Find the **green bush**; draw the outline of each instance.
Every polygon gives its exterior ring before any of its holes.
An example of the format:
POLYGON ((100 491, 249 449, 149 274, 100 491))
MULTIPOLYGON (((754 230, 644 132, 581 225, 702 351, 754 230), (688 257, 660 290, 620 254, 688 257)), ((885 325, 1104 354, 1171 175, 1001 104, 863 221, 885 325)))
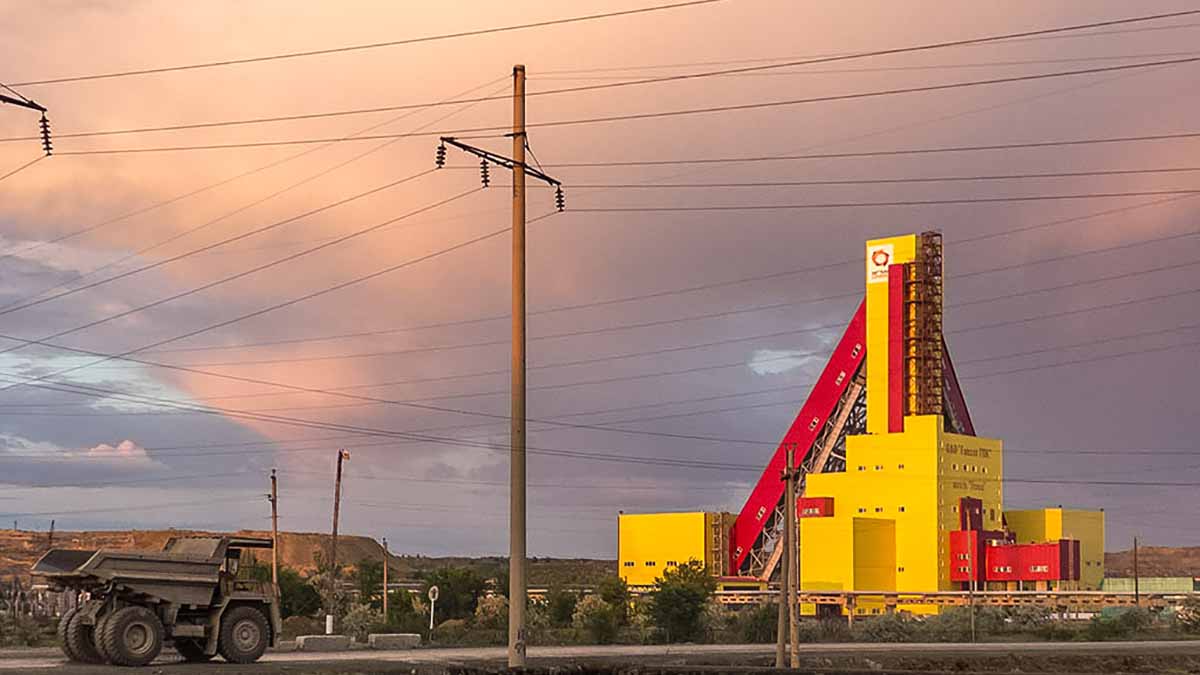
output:
POLYGON ((650 594, 649 613, 655 625, 663 634, 666 642, 679 642, 698 641, 703 638, 705 626, 705 605, 715 590, 716 581, 707 571, 703 563, 693 560, 685 564, 665 571, 662 578, 657 581, 655 590, 650 594))
POLYGON ((917 631, 916 622, 906 615, 894 613, 867 617, 857 618, 851 632, 854 639, 858 641, 880 643, 895 643, 912 641, 917 631))
POLYGON ((572 619, 572 625, 583 633, 594 644, 607 644, 613 642, 616 637, 619 627, 619 614, 616 609, 597 595, 588 595, 577 603, 572 619))
POLYGON ((1146 609, 1139 607, 1133 607, 1110 613, 1102 613, 1093 617, 1085 630, 1086 639, 1097 641, 1127 639, 1145 631, 1150 628, 1154 621, 1154 617, 1146 609))
POLYGON ((1181 631, 1192 634, 1196 634, 1200 633, 1200 598, 1194 597, 1189 597, 1183 601, 1175 615, 1175 622, 1181 631))
POLYGON ((485 630, 507 630, 509 609, 507 598, 501 595, 496 595, 479 599, 476 605, 473 626, 485 630))
POLYGON ((547 593, 545 602, 550 625, 561 628, 571 625, 579 597, 577 593, 558 587, 551 587, 547 593))
POLYGON ((619 620, 622 626, 628 624, 631 601, 631 596, 626 582, 618 576, 606 576, 597 582, 595 590, 596 594, 618 611, 619 620))
POLYGON ((324 631, 324 621, 311 617, 296 615, 287 617, 283 621, 281 635, 287 639, 292 639, 298 636, 303 635, 322 634, 324 631))
POLYGON ((746 643, 773 643, 776 639, 776 634, 778 623, 778 604, 768 603, 749 608, 736 613, 734 620, 735 630, 740 641, 746 643))
POLYGON ((483 593, 486 587, 486 580, 471 569, 463 567, 450 567, 430 571, 425 576, 425 592, 433 585, 438 586, 440 594, 436 604, 436 615, 449 619, 467 619, 473 617, 478 599, 483 593))
POLYGON ((348 608, 340 623, 342 633, 353 637, 360 642, 365 642, 372 627, 379 624, 383 621, 382 613, 368 604, 356 603, 348 608))
POLYGON ((317 589, 303 578, 296 570, 286 567, 280 567, 279 574, 280 609, 283 618, 294 616, 310 617, 316 615, 321 607, 321 596, 317 589))

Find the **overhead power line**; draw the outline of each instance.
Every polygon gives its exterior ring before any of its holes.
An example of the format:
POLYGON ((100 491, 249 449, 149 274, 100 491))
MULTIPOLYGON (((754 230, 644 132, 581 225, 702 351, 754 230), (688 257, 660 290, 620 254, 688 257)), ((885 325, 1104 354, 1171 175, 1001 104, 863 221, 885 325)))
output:
POLYGON ((776 155, 758 155, 730 157, 581 162, 560 162, 547 165, 552 169, 575 168, 593 168, 736 163, 833 159, 987 151, 1042 148, 1105 144, 1193 139, 1200 137, 1200 132, 1182 132, 1180 133, 1107 137, 1007 143, 876 150, 776 155))
POLYGON ((695 206, 589 207, 572 208, 573 213, 625 213, 753 211, 891 207, 914 207, 936 205, 1046 201, 1121 198, 1148 196, 1200 194, 1200 189, 1194 190, 1168 190, 1046 195, 1032 195, 1001 197, 983 197, 924 200, 907 200, 864 202, 839 202, 788 204, 762 204, 695 206))
MULTIPOLYGON (((590 329, 575 330, 532 337, 531 340, 551 340, 610 333, 620 331, 663 326, 795 307, 835 300, 862 297, 862 289, 786 302, 750 306, 670 319, 662 319, 590 329)), ((202 368, 348 360, 353 359, 397 356, 509 344, 507 340, 491 340, 472 343, 328 355, 246 359, 211 362, 189 362, 174 364, 202 368)), ((1146 269, 1063 283, 1052 286, 1015 292, 946 305, 952 308, 986 303, 1141 276, 1153 273, 1191 268, 1200 263, 1199 259, 1184 262, 1161 265, 1146 269)), ((528 366, 529 371, 581 365, 705 348, 748 341, 793 335, 810 329, 788 330, 724 339, 702 343, 577 360, 528 366)), ((507 369, 439 377, 436 381, 508 373, 507 369)), ((947 276, 953 278, 976 276, 998 270, 981 270, 972 273, 947 276)), ((1033 261, 1016 267, 1038 264, 1043 261, 1033 261)), ((999 270, 1012 270, 1015 266, 1007 265, 999 270)), ((1200 235, 1198 230, 1190 232, 1188 236, 1200 235)), ((124 366, 148 365, 130 362, 124 366)), ((1056 256, 1057 260, 1068 259, 1063 256, 1056 256)))
MULTIPOLYGON (((73 278, 70 285, 75 286, 94 275, 122 264, 132 259, 142 259, 149 253, 173 242, 208 228, 227 219, 327 175, 395 144, 399 138, 381 143, 287 185, 264 196, 195 226, 119 257, 73 278)), ((0 314, 10 311, 62 286, 54 285, 0 307, 0 314)), ((329 145, 309 148, 286 158, 279 162, 273 162, 251 171, 252 174, 320 151, 329 145)), ((407 118, 419 111, 413 111, 366 127, 351 135, 364 134, 407 118)), ((426 128, 469 109, 469 105, 457 109, 417 127, 417 131, 426 128)), ((507 80, 507 78, 500 78, 465 91, 470 92, 490 86, 499 80, 507 80)), ((89 230, 85 229, 59 237, 58 241, 89 230)), ((232 180, 250 175, 244 172, 232 180)), ((105 284, 117 276, 101 282, 105 284)), ((142 268, 133 272, 146 271, 142 268)))
MULTIPOLYGON (((434 258, 506 232, 505 228, 466 241, 375 272, 245 314, 125 352, 119 356, 113 355, 92 363, 76 366, 46 375, 46 377, 55 377, 96 365, 103 362, 167 344, 249 319, 329 293, 434 258)), ((358 231, 353 232, 323 245, 281 258, 240 273, 138 307, 127 311, 59 332, 56 336, 70 334, 91 326, 171 301, 255 272, 286 262, 328 246, 428 211, 458 200, 476 192, 478 187, 358 231)), ((0 392, 9 390, 21 384, 0 387, 0 392)), ((39 381, 44 377, 38 377, 23 382, 28 383, 39 381)), ((0 352, 4 353, 14 350, 10 348, 0 352)))
MULTIPOLYGON (((530 128, 550 128, 720 113, 773 108, 938 91, 1030 81, 1185 64, 1200 61, 1200 57, 1186 58, 1075 70, 968 81, 803 98, 695 108, 548 121, 528 124, 530 128)), ((465 134, 502 132, 509 127, 502 125, 494 125, 453 130, 404 134, 386 134, 356 137, 308 138, 284 140, 133 148, 112 148, 59 152, 60 155, 120 154, 264 147, 418 136, 452 136, 463 139, 465 134)))
POLYGON ((48 156, 44 154, 41 154, 32 160, 20 165, 13 169, 1 175, 0 176, 0 182, 23 171, 31 167, 48 156))
MULTIPOLYGON (((783 62, 690 73, 666 75, 604 84, 585 85, 532 92, 527 96, 541 96, 583 92, 750 73, 842 61, 903 54, 1003 41, 1026 37, 1058 34, 1109 26, 1159 20, 1195 14, 1200 14, 1200 9, 1153 15, 1027 31, 853 53, 807 58, 783 62)), ((490 96, 480 98, 409 104, 303 114, 113 130, 106 130, 58 134, 58 138, 74 138, 210 128, 229 126, 305 120, 382 112, 442 105, 507 100, 507 96, 490 96)))
MULTIPOLYGON (((367 50, 529 29, 641 14, 714 3, 720 0, 691 0, 683 2, 656 5, 626 10, 615 11, 518 24, 387 41, 314 50, 298 51, 253 57, 209 61, 182 65, 135 69, 98 74, 88 74, 31 80, 14 84, 14 86, 34 86, 117 78, 222 67, 367 50)), ((1168 18, 1173 15, 1137 19, 1146 22, 1158 18, 1168 18)))

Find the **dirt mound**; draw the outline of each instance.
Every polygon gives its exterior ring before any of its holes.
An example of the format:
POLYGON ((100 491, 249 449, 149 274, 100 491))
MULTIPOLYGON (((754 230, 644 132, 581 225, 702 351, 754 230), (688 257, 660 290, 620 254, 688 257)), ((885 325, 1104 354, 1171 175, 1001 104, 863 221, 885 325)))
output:
MULTIPOLYGON (((1200 577, 1200 547, 1168 547, 1140 546, 1138 550, 1138 574, 1143 577, 1200 577)), ((1133 577, 1133 557, 1132 550, 1105 553, 1105 572, 1108 577, 1133 577)))

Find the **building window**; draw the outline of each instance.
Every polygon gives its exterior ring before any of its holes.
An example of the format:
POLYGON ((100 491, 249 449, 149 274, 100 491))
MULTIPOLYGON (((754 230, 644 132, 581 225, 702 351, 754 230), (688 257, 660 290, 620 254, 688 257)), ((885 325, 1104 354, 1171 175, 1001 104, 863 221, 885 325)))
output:
POLYGON ((865 466, 861 465, 856 469, 859 471, 865 471, 865 466))
POLYGON ((624 564, 625 567, 632 567, 636 564, 632 561, 625 561, 624 564))
POLYGON ((953 470, 957 471, 958 467, 959 466, 955 463, 956 464, 952 464, 952 470, 953 470))
POLYGON ((988 473, 988 467, 984 466, 982 470, 983 473, 986 474, 988 473))
POLYGON ((996 519, 995 509, 989 509, 989 516, 990 520, 995 521, 996 519))
POLYGON ((876 471, 880 471, 883 470, 883 466, 881 465, 875 465, 875 469, 876 471))
POLYGON ((952 513, 956 513, 958 512, 958 508, 957 505, 953 505, 952 508, 952 513))
POLYGON ((1030 567, 1030 572, 1036 573, 1041 572, 1049 572, 1049 565, 1034 565, 1030 567))
POLYGON ((898 573, 899 572, 904 572, 905 570, 906 569, 902 566, 901 566, 897 568, 898 573))
POLYGON ((677 562, 675 561, 666 561, 666 566, 674 567, 678 566, 677 562))
POLYGON ((858 513, 865 513, 866 511, 865 507, 862 507, 858 508, 858 513))
POLYGON ((644 563, 646 567, 653 567, 657 564, 653 561, 647 561, 644 563))
POLYGON ((875 507, 874 511, 877 513, 882 513, 884 510, 884 508, 882 507, 875 507))
POLYGON ((906 510, 905 506, 899 506, 898 509, 899 512, 905 512, 906 510))
POLYGON ((899 470, 903 470, 905 469, 905 465, 903 464, 898 464, 898 468, 899 470))

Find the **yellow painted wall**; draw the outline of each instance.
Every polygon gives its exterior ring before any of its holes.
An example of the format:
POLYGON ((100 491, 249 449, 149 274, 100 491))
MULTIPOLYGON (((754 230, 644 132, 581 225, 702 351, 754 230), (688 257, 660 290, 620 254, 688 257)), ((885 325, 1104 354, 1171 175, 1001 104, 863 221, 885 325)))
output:
POLYGON ((706 562, 708 534, 706 527, 706 512, 679 512, 675 513, 621 514, 618 518, 618 574, 629 586, 652 586, 672 564, 683 564, 691 560, 706 562))
POLYGON ((866 317, 867 333, 866 337, 867 359, 867 432, 873 434, 883 434, 888 432, 889 407, 888 392, 889 375, 888 370, 888 280, 886 267, 876 266, 872 260, 873 253, 880 251, 888 253, 888 264, 899 264, 912 262, 916 257, 917 235, 906 235, 896 237, 871 240, 866 243, 866 317))
POLYGON ((853 518, 854 584, 857 589, 863 590, 896 591, 896 529, 894 519, 853 518))
MULTIPOLYGON (((959 529, 958 497, 969 496, 984 500, 985 527, 999 529, 1001 510, 1002 443, 998 440, 944 433, 940 416, 914 416, 906 418, 904 433, 850 436, 847 440, 847 467, 844 473, 814 474, 807 477, 807 496, 834 498, 834 517, 801 519, 801 587, 806 590, 876 590, 881 577, 859 577, 857 572, 884 560, 892 570, 891 587, 899 591, 952 590, 947 563, 949 531, 959 529), (894 544, 882 552, 880 540, 872 545, 855 530, 855 521, 874 519, 890 523, 894 544)), ((936 611, 930 607, 904 607, 915 612, 936 611)))
POLYGON ((1058 508, 1006 511, 1004 515, 1009 527, 1016 535, 1018 543, 1039 543, 1072 538, 1080 541, 1081 572, 1080 587, 1086 590, 1099 590, 1104 574, 1105 521, 1103 511, 1073 510, 1058 508))

